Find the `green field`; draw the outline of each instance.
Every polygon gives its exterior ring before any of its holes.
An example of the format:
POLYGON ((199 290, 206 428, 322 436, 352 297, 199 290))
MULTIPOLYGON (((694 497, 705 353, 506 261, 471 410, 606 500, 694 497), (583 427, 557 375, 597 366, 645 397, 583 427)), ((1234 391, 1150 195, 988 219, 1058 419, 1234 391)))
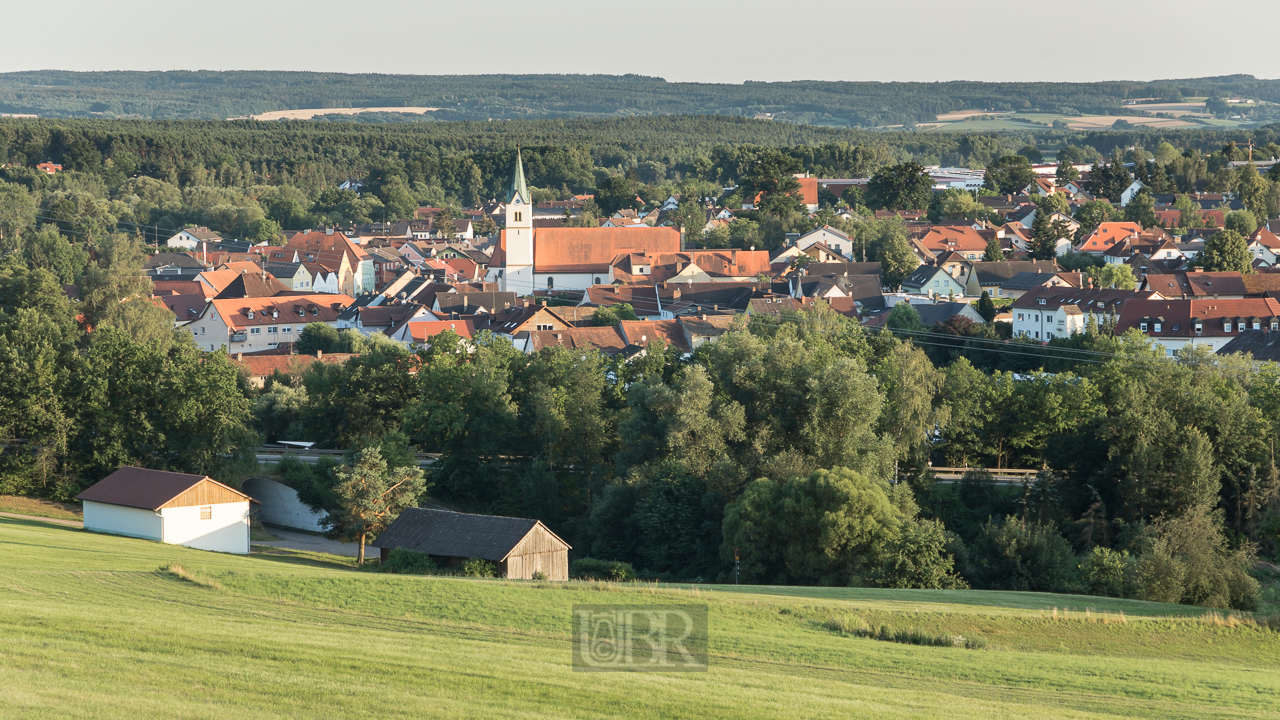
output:
POLYGON ((974 717, 1280 717, 1280 633, 1184 607, 1085 597, 967 591, 904 591, 824 588, 684 587, 426 578, 353 572, 340 558, 283 554, 235 557, 88 533, 37 521, 0 520, 0 717, 256 717, 619 717, 974 717), (571 673, 568 622, 572 603, 708 603, 712 667, 705 673, 571 673), (823 625, 833 617, 982 638, 983 650, 910 646, 837 634, 823 625), (192 580, 166 569, 177 562, 192 580))

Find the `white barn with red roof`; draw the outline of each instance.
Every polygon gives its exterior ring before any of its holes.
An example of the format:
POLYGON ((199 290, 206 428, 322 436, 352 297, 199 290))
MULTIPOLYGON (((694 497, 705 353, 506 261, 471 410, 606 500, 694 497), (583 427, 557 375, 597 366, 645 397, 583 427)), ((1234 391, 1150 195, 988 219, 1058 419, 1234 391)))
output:
POLYGON ((250 504, 257 502, 245 494, 205 476, 125 466, 76 496, 83 502, 84 526, 88 531, 147 539, 199 549, 240 554, 249 554, 250 504))

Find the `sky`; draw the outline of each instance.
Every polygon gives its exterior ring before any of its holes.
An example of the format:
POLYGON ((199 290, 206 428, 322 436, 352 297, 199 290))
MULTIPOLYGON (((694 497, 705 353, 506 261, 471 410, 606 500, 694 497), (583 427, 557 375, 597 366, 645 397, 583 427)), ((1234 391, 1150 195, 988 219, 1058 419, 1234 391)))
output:
POLYGON ((1010 81, 1147 80, 1237 74, 1280 79, 1280 55, 1263 35, 1249 41, 1246 27, 1274 27, 1280 19, 1278 0, 1235 0, 1225 7, 1195 0, 1076 0, 1066 3, 995 0, 807 0, 803 2, 771 0, 649 0, 642 2, 543 0, 424 0, 127 0, 122 4, 91 0, 62 0, 52 5, 36 2, 9 3, 3 13, 6 27, 40 29, 8 35, 0 45, 0 70, 287 70, 413 74, 547 73, 652 75, 678 82, 722 82, 808 80, 936 81, 957 80, 1010 81), (1196 36, 1203 20, 1211 34, 1196 36))

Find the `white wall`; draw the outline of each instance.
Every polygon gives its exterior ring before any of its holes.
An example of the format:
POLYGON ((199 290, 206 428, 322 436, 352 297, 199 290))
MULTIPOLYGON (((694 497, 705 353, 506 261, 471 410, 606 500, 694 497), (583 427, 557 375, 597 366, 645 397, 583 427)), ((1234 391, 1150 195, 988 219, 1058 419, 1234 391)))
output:
POLYGON ((296 491, 281 483, 259 478, 250 478, 243 483, 241 490, 263 504, 257 513, 262 522, 285 527, 319 532, 326 529, 319 523, 326 515, 314 511, 299 500, 296 491))
POLYGON ((163 533, 163 519, 150 510, 89 501, 84 501, 83 508, 85 529, 89 531, 143 538, 160 541, 163 533))
POLYGON ((164 543, 177 544, 198 549, 241 554, 249 554, 249 501, 244 502, 215 504, 205 507, 211 508, 211 519, 201 520, 201 506, 166 508, 161 510, 164 520, 164 543))

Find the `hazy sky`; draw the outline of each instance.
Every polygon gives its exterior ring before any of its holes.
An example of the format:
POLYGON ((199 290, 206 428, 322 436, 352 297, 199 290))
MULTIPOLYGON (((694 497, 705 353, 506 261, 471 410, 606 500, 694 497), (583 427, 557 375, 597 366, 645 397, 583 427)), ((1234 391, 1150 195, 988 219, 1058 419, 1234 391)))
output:
POLYGON ((423 74, 529 73, 636 73, 680 81, 739 82, 746 80, 1142 80, 1247 73, 1262 78, 1280 78, 1280 56, 1264 33, 1249 38, 1249 28, 1273 28, 1280 19, 1280 0, 1240 0, 1218 5, 1188 0, 1076 0, 1066 3, 995 0, 843 0, 782 0, 598 2, 555 0, 459 0, 452 2, 401 0, 217 0, 203 2, 146 0, 106 3, 96 0, 14 1, 0 13, 9 32, 0 44, 0 71, 47 69, 87 70, 256 69, 423 74))

